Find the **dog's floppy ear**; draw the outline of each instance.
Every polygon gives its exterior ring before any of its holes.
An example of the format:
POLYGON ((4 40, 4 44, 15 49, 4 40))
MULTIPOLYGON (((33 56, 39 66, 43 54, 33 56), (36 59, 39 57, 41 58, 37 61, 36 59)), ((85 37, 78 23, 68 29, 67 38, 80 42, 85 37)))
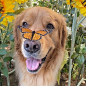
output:
POLYGON ((19 31, 17 27, 18 23, 19 25, 20 15, 17 15, 16 19, 15 17, 14 28, 13 32, 14 34, 15 46, 16 50, 18 50, 19 46, 19 41, 20 43, 19 36, 19 31))
POLYGON ((66 20, 62 15, 58 14, 59 16, 60 17, 56 19, 56 20, 58 24, 58 29, 59 33, 58 31, 59 35, 60 43, 61 47, 65 48, 65 44, 67 36, 66 21, 66 20))
POLYGON ((66 22, 63 18, 61 24, 61 26, 62 30, 61 28, 61 36, 63 37, 60 38, 62 47, 65 47, 65 44, 67 35, 66 22))

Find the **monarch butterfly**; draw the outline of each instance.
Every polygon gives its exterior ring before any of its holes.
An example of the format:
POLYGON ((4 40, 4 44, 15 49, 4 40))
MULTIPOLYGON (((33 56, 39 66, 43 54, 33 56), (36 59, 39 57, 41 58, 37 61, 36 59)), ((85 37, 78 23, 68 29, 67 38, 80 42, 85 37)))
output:
POLYGON ((19 30, 23 33, 22 37, 23 35, 23 38, 31 40, 39 40, 43 37, 41 36, 44 36, 52 32, 52 30, 47 30, 49 29, 37 31, 33 31, 27 28, 23 28, 22 26, 18 26, 19 30))

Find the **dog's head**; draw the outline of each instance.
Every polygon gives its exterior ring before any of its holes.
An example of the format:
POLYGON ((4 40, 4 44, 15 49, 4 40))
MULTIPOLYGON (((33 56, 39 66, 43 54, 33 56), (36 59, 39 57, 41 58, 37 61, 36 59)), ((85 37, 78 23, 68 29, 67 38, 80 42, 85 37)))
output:
POLYGON ((42 66, 45 62, 46 60, 46 58, 49 59, 48 57, 51 57, 49 56, 48 56, 52 50, 57 49, 55 48, 64 50, 65 46, 66 34, 66 27, 65 18, 59 14, 58 14, 55 12, 47 8, 43 7, 32 7, 34 8, 30 8, 24 11, 20 14, 19 14, 15 20, 14 39, 15 37, 15 48, 17 53, 22 54, 22 58, 25 58, 26 60, 26 66, 28 71, 32 73, 34 73, 38 72, 39 68, 40 70, 42 66))

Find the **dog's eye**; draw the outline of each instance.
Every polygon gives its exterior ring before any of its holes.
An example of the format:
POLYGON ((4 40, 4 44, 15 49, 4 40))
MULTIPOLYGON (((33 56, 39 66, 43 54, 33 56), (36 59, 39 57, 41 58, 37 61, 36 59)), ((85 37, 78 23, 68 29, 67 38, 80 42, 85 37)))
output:
POLYGON ((47 24, 46 28, 49 29, 54 29, 54 26, 50 23, 48 24, 47 24))
POLYGON ((22 25, 23 27, 27 27, 28 26, 27 22, 23 22, 22 25))

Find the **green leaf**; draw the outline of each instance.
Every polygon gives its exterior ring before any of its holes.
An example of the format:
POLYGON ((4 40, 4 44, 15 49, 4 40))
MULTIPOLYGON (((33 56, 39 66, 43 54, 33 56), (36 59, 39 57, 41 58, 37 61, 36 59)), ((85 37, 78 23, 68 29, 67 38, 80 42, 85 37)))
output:
POLYGON ((9 38, 11 42, 14 38, 13 35, 14 34, 10 34, 9 38))
POLYGON ((69 40, 68 43, 69 49, 71 46, 71 40, 69 40))
POLYGON ((12 57, 5 57, 3 60, 5 62, 13 60, 12 59, 12 57))
POLYGON ((22 11, 26 9, 22 8, 20 9, 15 11, 14 14, 18 14, 22 12, 22 11))
POLYGON ((62 1, 59 1, 58 5, 62 6, 62 1))
POLYGON ((14 14, 9 12, 7 13, 6 14, 10 16, 14 16, 14 14))
POLYGON ((82 53, 86 54, 86 47, 82 49, 82 53))
POLYGON ((9 46, 6 44, 1 44, 0 47, 3 48, 9 46))
POLYGON ((5 49, 0 49, 0 55, 4 55, 8 53, 7 52, 5 49))
POLYGON ((77 13, 77 17, 79 17, 80 13, 78 11, 77 13))
POLYGON ((5 34, 8 35, 12 32, 9 31, 5 34))
POLYGON ((7 78, 8 76, 8 69, 5 67, 1 69, 1 71, 7 78))
POLYGON ((73 53, 73 55, 71 57, 72 59, 77 57, 79 55, 77 53, 73 53))
POLYGON ((0 82, 3 82, 2 78, 0 76, 0 82))
POLYGON ((2 17, 0 20, 1 23, 5 17, 2 17))
POLYGON ((72 14, 76 13, 75 12, 75 8, 72 8, 71 13, 72 14))
POLYGON ((1 12, 0 14, 0 18, 2 16, 1 12))
POLYGON ((80 49, 80 45, 76 46, 75 49, 76 53, 79 53, 80 49))
POLYGON ((0 63, 0 71, 1 69, 3 64, 2 63, 1 61, 0 63))
POLYGON ((83 55, 81 53, 78 57, 78 62, 79 64, 83 64, 85 60, 83 55))

